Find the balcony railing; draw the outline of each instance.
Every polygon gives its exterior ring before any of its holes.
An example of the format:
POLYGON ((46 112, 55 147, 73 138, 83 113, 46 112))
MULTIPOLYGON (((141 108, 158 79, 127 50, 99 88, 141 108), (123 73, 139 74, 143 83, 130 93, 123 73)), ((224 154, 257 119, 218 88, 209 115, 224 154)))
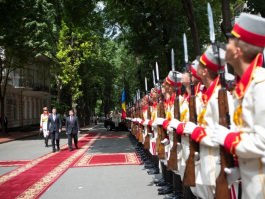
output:
POLYGON ((32 90, 36 91, 40 91, 49 92, 49 86, 42 84, 38 83, 34 83, 33 80, 27 78, 27 79, 19 77, 12 77, 14 78, 9 78, 9 84, 15 87, 15 88, 22 87, 28 88, 32 88, 32 90))

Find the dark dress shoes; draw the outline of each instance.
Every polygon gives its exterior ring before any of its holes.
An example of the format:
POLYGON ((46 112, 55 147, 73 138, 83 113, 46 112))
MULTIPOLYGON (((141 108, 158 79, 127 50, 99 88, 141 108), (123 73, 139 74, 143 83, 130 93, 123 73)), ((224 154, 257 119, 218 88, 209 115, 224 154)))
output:
POLYGON ((161 182, 165 182, 165 179, 163 178, 159 179, 155 179, 154 182, 156 184, 160 183, 161 182))
POLYGON ((168 184, 164 181, 162 181, 156 184, 158 186, 164 186, 168 184))
POLYGON ((149 171, 148 172, 149 175, 159 174, 159 169, 155 168, 156 169, 153 169, 149 171))
POLYGON ((172 187, 166 187, 166 188, 158 192, 159 195, 163 195, 173 193, 173 191, 172 187))

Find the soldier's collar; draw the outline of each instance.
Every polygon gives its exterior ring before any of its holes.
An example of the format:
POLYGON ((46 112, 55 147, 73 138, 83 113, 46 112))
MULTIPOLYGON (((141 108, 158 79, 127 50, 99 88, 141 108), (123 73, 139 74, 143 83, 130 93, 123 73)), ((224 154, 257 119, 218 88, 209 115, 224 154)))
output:
POLYGON ((212 82, 210 86, 202 96, 202 100, 204 104, 207 104, 215 90, 215 89, 219 84, 219 77, 220 76, 216 77, 216 79, 212 82))
POLYGON ((261 67, 262 65, 263 60, 262 55, 260 52, 250 64, 246 71, 244 73, 241 77, 241 79, 237 82, 235 90, 235 94, 238 99, 241 99, 244 95, 251 82, 252 81, 254 72, 256 67, 261 67))

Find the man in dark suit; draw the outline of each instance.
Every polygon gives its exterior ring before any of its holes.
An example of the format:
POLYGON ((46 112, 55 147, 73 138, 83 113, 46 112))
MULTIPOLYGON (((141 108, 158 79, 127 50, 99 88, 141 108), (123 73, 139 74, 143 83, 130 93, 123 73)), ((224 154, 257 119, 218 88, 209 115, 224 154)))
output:
POLYGON ((77 150, 78 148, 78 133, 80 132, 78 119, 74 114, 73 110, 70 110, 69 113, 69 117, 67 117, 66 122, 66 133, 68 137, 68 143, 69 151, 71 151, 73 150, 72 145, 72 138, 74 138, 74 143, 77 150))
POLYGON ((52 110, 52 114, 49 115, 48 122, 48 130, 50 135, 51 135, 53 151, 54 152, 56 151, 55 146, 55 142, 56 140, 57 150, 58 151, 60 150, 59 141, 59 133, 61 132, 62 126, 60 115, 56 113, 56 108, 53 108, 52 110))

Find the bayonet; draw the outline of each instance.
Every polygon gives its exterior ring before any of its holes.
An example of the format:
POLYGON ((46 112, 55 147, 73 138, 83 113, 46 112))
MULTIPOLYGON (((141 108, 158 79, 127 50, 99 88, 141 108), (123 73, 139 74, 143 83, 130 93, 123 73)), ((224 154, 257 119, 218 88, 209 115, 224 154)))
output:
POLYGON ((157 80, 159 83, 159 74, 158 63, 156 61, 156 70, 157 80))
POLYGON ((147 83, 147 78, 145 76, 145 88, 146 94, 148 90, 147 83))
POLYGON ((175 71, 175 64, 174 55, 174 51, 175 50, 171 49, 171 59, 172 71, 175 71))
POLYGON ((183 40, 184 54, 184 58, 185 64, 188 64, 188 56, 187 41, 186 35, 184 32, 183 36, 183 40))
POLYGON ((215 42, 215 33, 214 29, 213 16, 212 9, 210 3, 208 3, 207 6, 208 18, 210 33, 210 40, 213 45, 215 42))
POLYGON ((156 82, 155 78, 155 74, 154 70, 152 70, 153 76, 153 83, 155 87, 156 82))

